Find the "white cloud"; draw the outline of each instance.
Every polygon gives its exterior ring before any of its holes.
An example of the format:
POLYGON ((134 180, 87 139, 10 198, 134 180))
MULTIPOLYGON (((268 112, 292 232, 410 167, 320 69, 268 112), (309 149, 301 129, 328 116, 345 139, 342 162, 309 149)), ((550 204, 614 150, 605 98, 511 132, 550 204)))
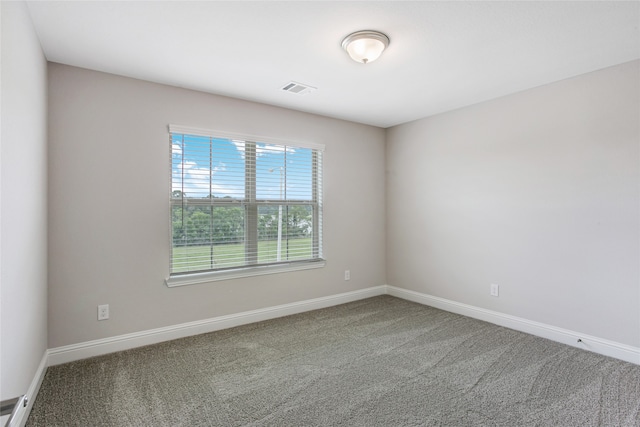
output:
POLYGON ((245 156, 245 141, 236 140, 232 140, 232 142, 235 146, 237 150, 240 154, 242 159, 244 160, 245 156))
MULTIPOLYGON (((173 172, 173 186, 172 191, 183 191, 189 197, 207 197, 210 193, 219 196, 235 196, 242 195, 244 191, 243 187, 228 185, 222 185, 210 182, 210 172, 208 168, 198 167, 197 163, 192 161, 185 161, 177 165, 173 172)), ((226 171, 227 167, 225 163, 219 162, 211 171, 211 175, 214 176, 218 173, 226 171)))
MULTIPOLYGON (((281 153, 286 151, 288 153, 295 153, 295 149, 292 147, 282 145, 268 144, 264 144, 256 143, 256 156, 259 157, 272 153, 281 153)), ((246 142, 239 140, 231 140, 244 160, 246 142)))
POLYGON ((281 153, 279 152, 295 153, 295 149, 291 147, 282 145, 264 144, 256 144, 256 156, 260 156, 272 153, 281 153))

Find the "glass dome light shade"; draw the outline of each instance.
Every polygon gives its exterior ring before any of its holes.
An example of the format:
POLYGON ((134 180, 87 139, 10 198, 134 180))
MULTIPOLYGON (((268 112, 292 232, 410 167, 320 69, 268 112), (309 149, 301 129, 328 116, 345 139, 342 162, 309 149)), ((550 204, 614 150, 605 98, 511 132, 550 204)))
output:
POLYGON ((383 51, 389 44, 389 38, 385 35, 379 32, 373 31, 360 31, 351 34, 344 39, 341 46, 347 51, 350 57, 354 60, 365 64, 376 60, 381 55, 383 51))

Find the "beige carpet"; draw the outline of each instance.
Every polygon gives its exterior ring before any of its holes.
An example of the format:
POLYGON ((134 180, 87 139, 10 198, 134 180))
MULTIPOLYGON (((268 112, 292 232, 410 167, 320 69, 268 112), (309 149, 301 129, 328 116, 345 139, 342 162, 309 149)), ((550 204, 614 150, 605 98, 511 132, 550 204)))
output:
POLYGON ((26 426, 473 426, 640 426, 640 367, 469 318, 387 296, 382 296, 334 307, 66 364, 49 368, 26 426))

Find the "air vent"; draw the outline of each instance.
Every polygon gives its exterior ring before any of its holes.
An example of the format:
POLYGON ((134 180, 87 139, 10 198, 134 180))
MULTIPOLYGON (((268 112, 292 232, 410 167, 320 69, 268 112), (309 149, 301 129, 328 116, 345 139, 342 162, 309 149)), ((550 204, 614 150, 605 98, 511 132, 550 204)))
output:
POLYGON ((285 91, 293 93, 293 94, 302 95, 315 91, 317 88, 295 82, 290 82, 281 88, 281 89, 285 91))

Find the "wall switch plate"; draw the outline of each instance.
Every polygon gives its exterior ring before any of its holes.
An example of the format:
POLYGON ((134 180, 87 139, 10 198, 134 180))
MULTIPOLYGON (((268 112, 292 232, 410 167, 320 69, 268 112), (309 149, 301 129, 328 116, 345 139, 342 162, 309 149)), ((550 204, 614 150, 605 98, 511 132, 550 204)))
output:
POLYGON ((344 275, 344 280, 346 281, 350 280, 350 270, 345 270, 344 275))
POLYGON ((103 305, 98 305, 98 320, 105 320, 109 319, 109 307, 108 303, 103 305))
POLYGON ((499 295, 499 285, 497 284, 491 284, 490 287, 490 295, 496 297, 500 296, 499 295))

